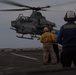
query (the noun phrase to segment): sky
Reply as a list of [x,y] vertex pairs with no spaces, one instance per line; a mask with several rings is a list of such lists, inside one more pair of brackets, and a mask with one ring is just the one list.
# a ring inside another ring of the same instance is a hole
[[[18,34],[14,31],[10,29],[11,25],[11,21],[16,19],[17,18],[19,14],[23,14],[25,16],[30,16],[32,12],[31,10],[27,11],[16,11],[0,12],[0,48],[32,48],[36,47],[34,48],[42,47],[42,43],[40,43],[40,41],[36,39],[32,40],[18,38],[15,36],[20,34]],[[48,7],[48,11],[41,11],[42,15],[46,17],[47,20],[52,22],[56,23],[56,26],[58,26],[54,29],[60,29],[61,26],[65,23],[64,18],[66,12],[71,10],[76,12],[76,2],[71,2],[72,1],[76,1],[74,0],[10,0],[13,1],[26,5],[34,7],[38,7],[39,6],[41,7],[49,5],[53,7],[49,8]],[[22,8],[20,7],[19,7],[11,5],[0,3],[0,9],[5,9],[18,8]],[[70,2],[69,3],[71,3],[67,5],[66,3]],[[60,4],[60,6],[57,5]],[[63,5],[64,4],[66,5]]]

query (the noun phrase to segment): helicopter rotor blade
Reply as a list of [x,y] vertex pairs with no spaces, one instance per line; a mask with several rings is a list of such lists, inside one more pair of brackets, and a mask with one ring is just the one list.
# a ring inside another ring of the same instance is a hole
[[24,5],[13,1],[5,0],[0,0],[1,3],[3,3],[16,6],[20,7],[24,7],[31,8],[30,6]]
[[0,0],[1,3],[3,3],[16,6],[21,7],[25,7],[30,9],[31,10],[40,10],[44,8],[50,8],[50,6],[49,5],[44,7],[33,7],[21,4],[13,1],[5,0]]
[[41,11],[39,10],[43,11],[46,11],[45,8],[48,8],[61,6],[65,5],[74,4],[76,3],[76,1],[69,1],[61,4],[50,6],[49,5],[44,7],[33,7],[21,4],[13,1],[7,0],[0,0],[1,3],[3,3],[16,6],[21,7],[26,7],[28,9],[7,9],[3,10],[5,9],[1,10],[0,11],[21,11],[28,10],[32,10]]
[[[21,9],[0,9],[0,11],[25,11],[25,10],[31,10],[31,9],[27,8],[25,9],[25,8],[21,8]],[[40,11],[48,11],[46,9],[42,9]],[[34,10],[32,9],[32,10]]]
[[31,9],[36,10],[47,11],[45,8],[49,8],[52,7],[48,5],[49,6],[42,7],[38,7],[33,8]]
[[24,9],[4,9],[0,10],[1,11],[22,11],[29,10],[31,9],[27,9],[23,8]]
[[46,8],[50,8],[52,6],[47,5],[49,6],[41,7],[39,8],[43,9]]
[[42,11],[47,11],[49,10],[44,9],[39,10]]

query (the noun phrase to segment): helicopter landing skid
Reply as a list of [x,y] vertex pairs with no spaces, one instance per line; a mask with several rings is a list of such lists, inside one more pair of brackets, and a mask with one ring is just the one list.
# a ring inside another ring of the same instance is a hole
[[32,36],[31,38],[29,38],[21,36],[17,36],[18,38],[29,39],[33,40]]
[[40,37],[36,36],[33,36],[38,39],[36,40],[40,40]]
[[10,29],[17,31],[16,30],[16,29],[11,27]]

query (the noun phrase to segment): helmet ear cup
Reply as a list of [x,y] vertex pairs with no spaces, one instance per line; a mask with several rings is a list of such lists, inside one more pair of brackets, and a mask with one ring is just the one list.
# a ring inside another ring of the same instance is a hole
[[75,12],[71,11],[68,11],[65,16],[64,19],[66,21],[76,21],[76,16]]

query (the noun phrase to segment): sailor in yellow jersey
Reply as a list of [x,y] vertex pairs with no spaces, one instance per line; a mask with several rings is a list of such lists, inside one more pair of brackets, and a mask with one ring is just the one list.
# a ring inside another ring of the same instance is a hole
[[41,35],[40,40],[40,42],[43,43],[43,63],[46,65],[48,62],[48,58],[49,52],[51,56],[50,55],[51,59],[51,64],[56,64],[56,58],[52,44],[54,43],[52,43],[54,40],[52,33],[50,33],[50,29],[49,31],[48,27],[44,27],[43,31],[45,32]]

